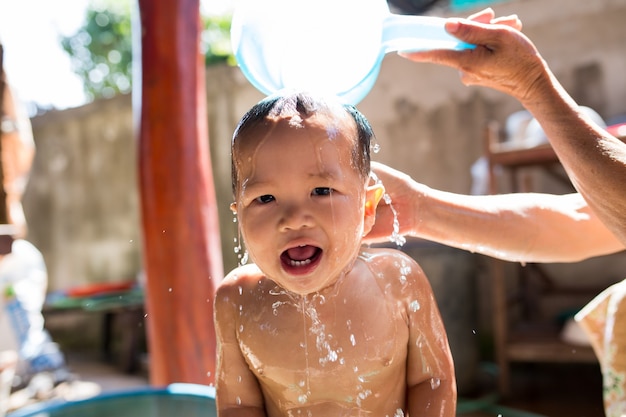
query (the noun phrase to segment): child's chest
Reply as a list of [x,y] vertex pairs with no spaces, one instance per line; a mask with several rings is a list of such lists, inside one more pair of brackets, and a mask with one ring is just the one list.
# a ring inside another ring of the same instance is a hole
[[252,369],[265,387],[272,390],[279,390],[285,398],[295,403],[305,401],[344,401],[356,403],[372,395],[372,388],[388,383],[390,379],[404,378],[406,363],[408,332],[407,325],[399,307],[379,297],[353,297],[349,298],[294,300],[278,297],[270,303],[241,312],[238,332],[240,347]]

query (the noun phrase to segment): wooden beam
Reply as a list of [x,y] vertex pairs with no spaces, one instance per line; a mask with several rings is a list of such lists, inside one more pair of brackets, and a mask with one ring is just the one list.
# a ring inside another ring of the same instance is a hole
[[[7,197],[5,188],[3,160],[0,157],[0,224],[8,224],[8,212]],[[4,52],[2,44],[0,44],[0,123],[2,123],[6,114],[5,109],[5,92],[6,84],[4,68],[3,64]],[[0,125],[0,155],[2,155],[2,145],[3,129]],[[1,254],[5,254],[3,250]]]
[[209,153],[204,61],[200,49],[201,25],[198,0],[139,0],[141,28],[141,90],[140,115],[138,158],[145,272],[146,276],[146,303],[151,385],[161,385],[176,382],[210,384],[214,382],[215,358],[215,337],[213,323],[213,300],[215,289],[223,274],[217,210]]

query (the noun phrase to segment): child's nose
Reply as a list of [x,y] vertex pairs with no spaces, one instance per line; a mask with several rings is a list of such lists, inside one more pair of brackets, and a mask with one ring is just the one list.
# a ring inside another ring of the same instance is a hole
[[296,204],[292,204],[284,209],[280,224],[281,230],[297,230],[303,228],[311,227],[313,224],[313,218],[310,212],[300,205]]

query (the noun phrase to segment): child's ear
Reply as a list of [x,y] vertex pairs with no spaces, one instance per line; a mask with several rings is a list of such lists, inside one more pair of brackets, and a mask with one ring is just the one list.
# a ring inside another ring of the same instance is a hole
[[384,194],[384,187],[380,184],[375,184],[370,186],[366,190],[365,206],[364,215],[364,234],[368,234],[371,228],[372,228],[375,221],[376,213],[376,209],[379,202]]

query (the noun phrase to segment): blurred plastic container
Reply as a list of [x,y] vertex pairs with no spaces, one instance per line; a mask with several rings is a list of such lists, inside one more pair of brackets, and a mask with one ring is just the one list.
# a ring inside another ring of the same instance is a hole
[[215,390],[211,387],[202,385],[182,383],[178,384],[172,384],[164,388],[148,388],[103,394],[88,399],[77,401],[51,401],[23,408],[7,415],[7,417],[170,417],[174,416],[187,417],[216,417]]
[[0,351],[0,417],[4,417],[8,408],[9,396],[12,388],[12,384],[17,364],[18,358],[16,351]]
[[466,49],[474,46],[462,42],[447,33],[444,28],[445,19],[436,17],[399,15],[390,13],[386,0],[318,0],[314,1],[296,0],[240,0],[235,8],[231,28],[231,40],[236,58],[243,73],[254,86],[265,94],[272,94],[283,89],[301,89],[336,95],[348,103],[357,104],[373,87],[385,54],[394,51],[418,51],[432,49]]

